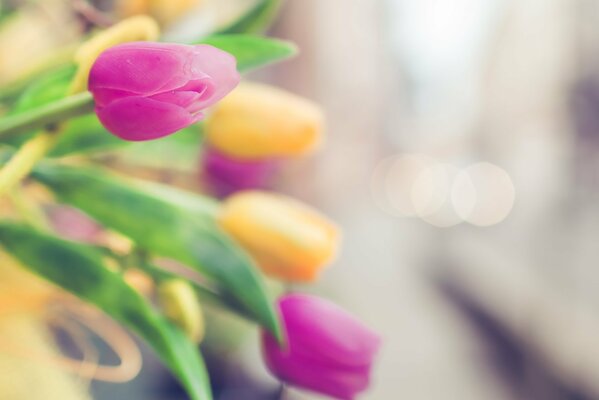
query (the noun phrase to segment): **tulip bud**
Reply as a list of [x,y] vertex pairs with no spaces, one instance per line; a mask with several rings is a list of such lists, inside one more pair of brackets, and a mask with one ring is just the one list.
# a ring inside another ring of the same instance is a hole
[[252,189],[263,189],[267,188],[277,171],[281,161],[275,159],[253,160],[237,159],[227,155],[211,147],[206,147],[203,152],[202,165],[203,177],[216,196],[223,198],[238,191]]
[[197,296],[190,284],[182,279],[174,279],[160,283],[158,291],[160,302],[162,306],[164,314],[174,323],[179,326],[192,341],[198,343],[204,338],[204,322],[203,313]]
[[286,296],[279,300],[279,307],[286,333],[286,347],[281,348],[274,337],[264,330],[262,334],[262,353],[269,370],[282,381],[295,386],[344,400],[352,400],[359,393],[367,389],[369,385],[371,368],[380,344],[380,337],[338,306],[328,301],[308,295],[295,294]]
[[258,159],[295,156],[307,153],[315,148],[320,143],[323,120],[323,116],[319,107],[306,99],[276,88],[264,85],[244,83],[219,103],[206,123],[206,138],[209,144],[224,154],[241,159]]
[[225,200],[219,216],[219,222],[222,228],[236,239],[253,257],[266,275],[286,281],[314,281],[322,268],[332,260],[336,252],[339,234],[337,228],[327,219],[312,209],[288,197],[259,191],[246,191],[234,195]]
[[233,89],[239,81],[235,58],[230,54],[208,45],[199,45],[193,46],[177,44],[144,42],[136,42],[115,46],[103,52],[98,58],[91,69],[89,79],[89,89],[93,94],[96,104],[96,114],[104,126],[112,133],[126,140],[137,141],[156,139],[175,132],[196,122],[203,118],[203,110],[217,102]]

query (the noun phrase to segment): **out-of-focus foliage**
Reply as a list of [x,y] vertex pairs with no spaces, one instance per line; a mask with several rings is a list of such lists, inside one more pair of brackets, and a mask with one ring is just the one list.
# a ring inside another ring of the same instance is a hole
[[[188,289],[188,300],[195,299],[195,295],[216,303],[260,325],[282,340],[281,328],[278,317],[258,269],[250,257],[228,234],[221,230],[216,220],[220,205],[212,199],[164,186],[121,178],[101,170],[58,164],[48,159],[36,167],[32,176],[52,191],[58,200],[76,207],[96,220],[104,228],[116,231],[131,240],[133,248],[129,255],[118,255],[106,249],[64,240],[37,228],[8,221],[0,222],[0,247],[31,271],[99,308],[135,332],[150,345],[181,382],[192,399],[211,400],[210,385],[201,354],[180,329],[165,317],[173,311],[158,310],[124,281],[124,268],[139,266],[156,285],[172,279],[182,279]],[[114,15],[93,9],[91,14],[61,0],[44,0],[44,8],[33,2],[11,14],[11,9],[0,8],[0,97],[2,114],[23,116],[63,99],[73,92],[69,90],[76,72],[75,65],[70,61],[83,37],[102,25],[93,17],[108,17],[106,25]],[[260,0],[246,13],[218,34],[201,37],[195,43],[211,44],[236,56],[238,71],[244,72],[292,57],[297,51],[289,42],[246,34],[263,32],[272,21],[280,2],[273,0]],[[41,156],[58,157],[118,149],[128,143],[109,134],[93,113],[58,123],[60,135],[51,150],[45,149]],[[133,145],[117,154],[141,154],[126,158],[134,161],[171,151],[175,158],[169,168],[182,163],[194,164],[203,130],[202,124],[196,124],[160,141]],[[199,2],[195,0],[180,2],[151,0],[122,3],[134,7],[146,2],[147,11],[160,14],[162,24],[170,24]],[[157,258],[173,259],[199,272],[203,281],[193,281],[153,265]],[[2,154],[0,165],[27,146],[21,146],[39,132],[0,139]],[[107,256],[123,270],[108,268]],[[190,331],[195,338],[201,337],[197,323]],[[43,15],[47,6],[53,15]]]
[[118,321],[129,327],[150,344],[157,352],[162,359],[181,380],[194,400],[205,400],[211,398],[208,376],[199,352],[195,348],[194,344],[151,307],[149,303],[124,281],[122,275],[107,268],[103,263],[101,253],[86,245],[65,241],[34,230],[26,226],[2,222],[0,226],[0,242],[3,248],[20,261],[25,267],[62,288],[95,305]]
[[79,39],[80,33],[78,25],[70,6],[70,2],[65,2],[61,0],[43,0],[43,6],[32,4],[22,7],[8,15],[0,21],[0,85],[8,84],[44,70],[51,66],[68,60],[70,52]]
[[[104,225],[121,233],[133,240],[140,248],[152,254],[174,259],[192,267],[212,280],[214,284],[231,298],[236,300],[244,310],[276,335],[280,336],[280,327],[274,310],[266,294],[257,269],[251,259],[223,232],[219,229],[213,213],[199,208],[191,209],[180,204],[193,194],[179,200],[173,199],[177,192],[166,190],[168,196],[162,196],[158,190],[144,190],[143,185],[108,174],[100,170],[51,165],[44,165],[36,170],[32,176],[53,190],[60,200],[82,210]],[[198,203],[202,203],[202,198],[198,196]]]
[[218,33],[225,34],[256,33],[263,33],[269,27],[276,15],[281,5],[281,0],[259,0],[249,11],[227,26],[218,31]]

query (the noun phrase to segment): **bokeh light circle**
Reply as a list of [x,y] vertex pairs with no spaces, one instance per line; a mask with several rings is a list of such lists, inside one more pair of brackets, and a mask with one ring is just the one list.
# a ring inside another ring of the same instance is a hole
[[492,226],[502,221],[511,213],[515,200],[515,187],[508,173],[499,167],[488,162],[482,162],[471,165],[460,172],[456,178],[452,187],[451,200],[456,213],[465,221],[478,226]]

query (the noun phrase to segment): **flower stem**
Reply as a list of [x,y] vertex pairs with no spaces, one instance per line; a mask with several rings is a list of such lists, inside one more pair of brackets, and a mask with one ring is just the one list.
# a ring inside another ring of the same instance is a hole
[[0,197],[4,194],[25,177],[26,177],[37,162],[44,157],[47,152],[53,145],[57,137],[57,132],[53,131],[45,131],[28,140],[0,170]]
[[70,118],[87,114],[93,111],[94,105],[93,98],[89,92],[84,92],[48,104],[22,113],[9,116],[0,119],[0,138],[4,138],[33,131],[53,125]]

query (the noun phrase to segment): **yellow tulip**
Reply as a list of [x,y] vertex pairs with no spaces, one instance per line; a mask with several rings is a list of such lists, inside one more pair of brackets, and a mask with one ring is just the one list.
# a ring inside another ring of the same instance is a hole
[[252,256],[266,275],[286,281],[310,282],[316,280],[321,270],[332,261],[336,253],[340,235],[335,225],[316,211],[297,201],[287,197],[266,192],[254,191],[244,191],[229,197],[223,204],[219,217],[219,225],[240,243]]
[[213,113],[206,123],[206,136],[209,143],[215,148],[228,155],[243,159],[257,159],[271,157],[285,157],[301,155],[313,150],[321,143],[324,117],[320,108],[311,101],[277,88],[255,83],[244,83],[239,86],[216,106]]

